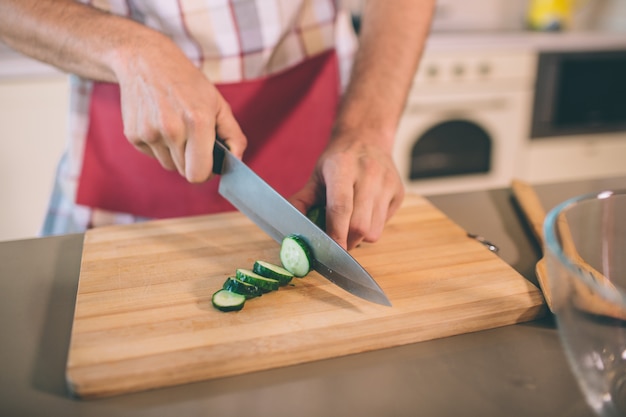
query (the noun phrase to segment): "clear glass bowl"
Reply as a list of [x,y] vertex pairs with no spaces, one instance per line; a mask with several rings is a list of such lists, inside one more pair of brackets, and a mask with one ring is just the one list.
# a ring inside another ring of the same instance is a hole
[[626,191],[606,191],[599,193],[580,196],[563,202],[548,213],[544,223],[545,253],[548,265],[549,283],[553,299],[552,309],[557,321],[558,331],[569,362],[589,405],[601,416],[626,416]]

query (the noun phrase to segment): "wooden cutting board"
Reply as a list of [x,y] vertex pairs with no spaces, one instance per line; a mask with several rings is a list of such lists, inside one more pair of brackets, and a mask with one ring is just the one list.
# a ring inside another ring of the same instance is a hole
[[248,301],[242,311],[226,313],[215,310],[211,304],[211,296],[238,267],[250,268],[257,258],[278,263],[279,245],[240,213],[232,213],[100,228],[88,231],[85,236],[75,313],[67,366],[67,380],[74,393],[81,397],[101,397],[239,374],[433,339],[532,320],[546,312],[541,292],[529,282],[421,197],[407,196],[402,207],[388,224],[380,241],[374,244],[364,244],[350,253],[374,276],[389,298],[394,307],[381,306],[360,299],[335,286],[314,272],[276,291]]

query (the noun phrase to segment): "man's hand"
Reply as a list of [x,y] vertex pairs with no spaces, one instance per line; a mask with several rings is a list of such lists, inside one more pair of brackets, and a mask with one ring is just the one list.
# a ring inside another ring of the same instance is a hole
[[241,157],[246,146],[246,139],[226,102],[213,85],[189,60],[170,38],[137,22],[87,6],[73,0],[3,0],[0,4],[0,39],[16,50],[68,72],[93,80],[119,83],[121,91],[124,132],[131,143],[143,152],[157,158],[163,167],[171,170],[175,169],[190,182],[200,182],[209,178],[212,170],[212,150],[216,133],[224,139],[235,156]]
[[344,248],[352,249],[362,242],[375,242],[380,238],[386,222],[395,212],[402,202],[404,191],[399,175],[389,152],[378,145],[376,140],[363,140],[367,132],[360,132],[357,138],[356,132],[337,135],[319,159],[314,172],[306,186],[291,198],[292,203],[303,212],[315,205],[325,204],[327,217],[326,232]]
[[163,167],[170,170],[176,170],[190,182],[202,182],[210,178],[212,171],[212,152],[216,133],[225,140],[234,155],[241,158],[247,142],[245,137],[233,115],[230,107],[212,83],[172,44],[168,46],[169,39],[164,39],[160,51],[160,57],[152,57],[145,52],[120,61],[116,68],[120,85],[125,137],[141,151],[158,159]]
[[310,180],[303,189],[294,195],[291,200],[298,209],[305,212],[313,205],[326,204],[327,218],[327,232],[343,247],[351,249],[362,241],[373,242],[379,238],[386,222],[399,207],[404,193],[399,176],[391,158],[396,129],[425,43],[434,7],[434,0],[369,0],[365,5],[359,39],[361,45],[356,55],[349,85],[341,103],[330,142],[320,159]]

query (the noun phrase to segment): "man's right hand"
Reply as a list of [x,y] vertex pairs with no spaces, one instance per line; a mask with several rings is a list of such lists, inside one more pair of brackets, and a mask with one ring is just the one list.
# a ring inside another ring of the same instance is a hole
[[134,21],[87,6],[73,0],[2,0],[0,4],[0,39],[14,49],[34,58],[85,78],[101,81],[120,83],[124,131],[129,141],[141,151],[158,159],[163,167],[171,170],[175,169],[190,182],[201,182],[210,178],[212,170],[212,151],[216,133],[225,140],[234,155],[241,158],[247,142],[228,105],[213,84],[194,66],[173,41],[162,34]]
[[153,57],[146,52],[120,59],[115,66],[121,88],[122,110],[125,137],[141,151],[158,159],[163,167],[170,170],[176,170],[190,182],[203,182],[211,176],[213,148],[216,133],[225,141],[235,156],[241,157],[247,142],[228,104],[216,88],[180,51],[177,46],[164,37],[159,48],[159,56]]

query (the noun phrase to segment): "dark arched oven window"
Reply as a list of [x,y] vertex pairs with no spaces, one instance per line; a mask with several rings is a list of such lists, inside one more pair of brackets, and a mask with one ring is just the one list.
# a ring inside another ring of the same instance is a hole
[[492,143],[490,136],[483,128],[472,122],[463,120],[450,120],[434,126],[417,139],[412,149],[410,169],[410,179],[415,179],[442,177],[481,173],[486,173],[490,171]]

